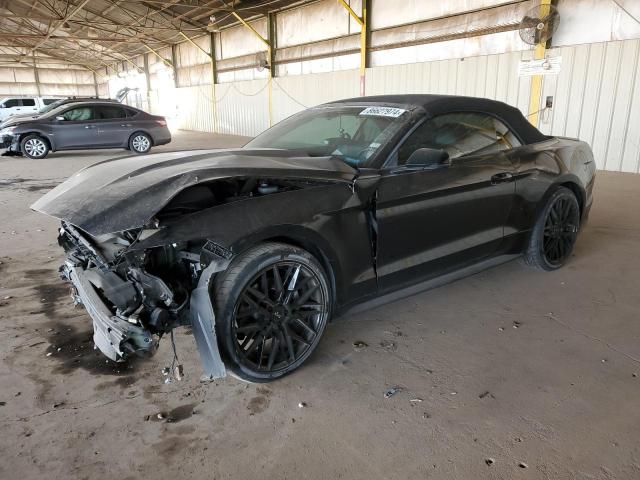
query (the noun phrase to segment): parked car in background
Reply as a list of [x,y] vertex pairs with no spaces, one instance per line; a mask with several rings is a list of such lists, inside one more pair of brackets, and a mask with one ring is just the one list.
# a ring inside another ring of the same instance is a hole
[[0,129],[17,124],[27,119],[35,119],[63,105],[85,101],[98,101],[116,103],[120,103],[120,101],[115,99],[100,99],[96,97],[66,97],[68,98],[56,99],[48,99],[55,101],[50,102],[36,113],[35,114],[31,113],[16,115],[9,117],[0,123]]
[[165,144],[172,140],[165,117],[153,115],[129,106],[116,104],[112,101],[81,101],[63,105],[37,118],[25,119],[14,125],[0,129],[0,148],[4,148],[13,153],[21,153],[29,158],[38,159],[44,158],[50,151],[111,148],[124,148],[139,154],[148,153],[153,146]]
[[35,114],[48,105],[59,100],[59,98],[45,97],[5,97],[0,100],[0,122],[14,115]]

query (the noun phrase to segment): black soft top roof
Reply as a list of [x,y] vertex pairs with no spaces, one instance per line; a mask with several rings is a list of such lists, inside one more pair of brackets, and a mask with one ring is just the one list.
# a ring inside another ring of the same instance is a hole
[[425,94],[407,94],[405,95],[385,95],[358,97],[329,103],[360,104],[381,104],[407,107],[411,106],[423,108],[428,116],[432,117],[443,114],[462,111],[481,112],[489,114],[497,118],[503,122],[520,138],[523,143],[530,144],[549,139],[527,121],[520,110],[505,103],[484,98],[461,96]]

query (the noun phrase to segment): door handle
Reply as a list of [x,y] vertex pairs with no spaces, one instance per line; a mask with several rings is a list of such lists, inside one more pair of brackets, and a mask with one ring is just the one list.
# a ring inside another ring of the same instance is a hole
[[121,127],[130,127],[133,125],[129,124],[121,124]]
[[495,185],[496,184],[512,181],[514,177],[512,173],[510,172],[503,172],[496,174],[491,177],[491,184]]
[[93,129],[96,127],[93,125],[85,125],[85,127],[83,128],[88,129]]

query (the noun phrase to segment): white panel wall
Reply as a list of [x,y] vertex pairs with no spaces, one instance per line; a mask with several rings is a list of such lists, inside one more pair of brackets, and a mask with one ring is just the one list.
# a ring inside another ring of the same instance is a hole
[[399,93],[422,93],[479,96],[499,100],[518,107],[527,114],[531,81],[529,77],[518,77],[517,70],[520,59],[529,56],[530,52],[514,52],[503,54],[409,64],[379,67],[367,70],[366,85],[366,95],[373,95]]
[[180,129],[207,132],[215,132],[214,126],[213,107],[212,101],[213,95],[211,85],[198,86],[179,88],[175,89],[177,101],[177,113],[178,125]]
[[263,131],[269,127],[269,103],[268,80],[250,80],[216,85],[216,120],[219,133],[225,133],[241,135],[254,136]]
[[278,122],[305,108],[332,101],[347,98],[359,96],[359,72],[354,70],[299,76],[294,76],[278,78],[273,82],[273,122]]
[[640,74],[639,70],[640,40],[626,40],[615,42],[599,43],[553,49],[549,55],[562,56],[562,72],[556,77],[546,77],[543,90],[543,104],[547,96],[554,96],[554,108],[541,116],[540,129],[546,134],[577,137],[592,144],[598,169],[638,173],[640,169]]

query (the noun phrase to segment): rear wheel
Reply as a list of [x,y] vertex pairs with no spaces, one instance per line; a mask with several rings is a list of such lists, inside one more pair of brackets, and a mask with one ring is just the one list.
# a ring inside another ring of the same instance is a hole
[[146,134],[141,132],[137,132],[130,137],[129,144],[129,149],[134,152],[138,154],[144,154],[149,152],[152,145],[152,141],[150,136]]
[[551,196],[536,223],[532,232],[529,244],[524,258],[526,263],[541,269],[550,271],[562,267],[569,257],[573,249],[580,228],[580,211],[578,202],[574,193],[565,187],[559,187]]
[[38,135],[33,134],[29,135],[22,139],[21,144],[21,152],[27,157],[33,159],[40,159],[44,158],[48,154],[50,149],[47,141]]
[[293,371],[302,365],[315,349],[322,335],[330,315],[331,295],[325,271],[316,259],[306,251],[286,244],[268,243],[249,250],[233,261],[229,268],[216,279],[213,294],[216,307],[216,326],[223,353],[231,370],[242,379],[255,382],[265,382],[279,378]]

